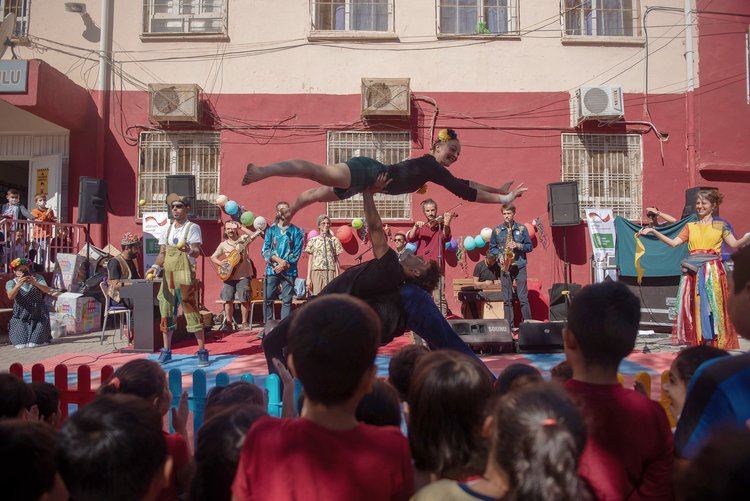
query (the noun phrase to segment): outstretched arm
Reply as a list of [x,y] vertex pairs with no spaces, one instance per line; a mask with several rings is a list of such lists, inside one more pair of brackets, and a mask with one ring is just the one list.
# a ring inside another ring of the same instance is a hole
[[366,189],[363,193],[363,202],[366,221],[372,243],[372,247],[374,255],[378,259],[385,255],[389,249],[386,238],[381,219],[374,202],[373,194],[382,190],[390,182],[386,173],[382,173],[377,179],[374,184]]
[[638,235],[654,235],[658,239],[663,242],[672,247],[676,247],[680,245],[685,242],[679,237],[673,238],[667,237],[657,230],[653,228],[642,228],[638,233]]
[[746,233],[743,237],[739,238],[740,239],[735,238],[733,234],[728,232],[724,237],[725,242],[734,249],[740,248],[750,243],[750,232]]
[[510,203],[514,200],[522,195],[529,188],[523,187],[523,183],[520,183],[516,189],[512,190],[506,195],[490,193],[480,189],[477,190],[476,202],[481,203],[492,203],[503,204]]
[[515,181],[509,181],[497,188],[482,184],[475,181],[469,181],[469,186],[477,190],[481,190],[490,193],[505,195],[510,193],[510,188]]

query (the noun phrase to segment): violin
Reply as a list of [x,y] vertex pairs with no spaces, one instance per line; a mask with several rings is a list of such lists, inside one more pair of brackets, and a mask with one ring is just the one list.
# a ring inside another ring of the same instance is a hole
[[[433,219],[433,220],[426,223],[431,229],[435,229],[437,228],[444,223],[444,215],[440,215]],[[459,215],[455,212],[451,212],[451,218],[454,219],[458,217]]]

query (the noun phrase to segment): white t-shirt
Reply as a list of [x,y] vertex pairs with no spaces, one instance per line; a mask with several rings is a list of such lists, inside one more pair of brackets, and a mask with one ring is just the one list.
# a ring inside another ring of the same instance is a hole
[[[174,228],[174,222],[171,222],[168,226],[166,230],[163,231],[158,240],[159,245],[170,245],[174,246],[181,241],[185,241],[187,245],[195,244],[202,245],[202,235],[200,227],[196,224],[192,222],[187,222],[182,226],[178,228]],[[196,260],[193,256],[188,255],[191,264],[195,264]],[[188,233],[185,235],[186,228]]]

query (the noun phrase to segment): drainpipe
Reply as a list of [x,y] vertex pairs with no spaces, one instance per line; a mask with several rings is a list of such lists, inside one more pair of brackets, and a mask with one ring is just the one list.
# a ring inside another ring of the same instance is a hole
[[[101,14],[100,23],[101,29],[99,55],[99,67],[96,104],[98,112],[97,143],[95,169],[95,178],[105,179],[106,138],[109,127],[109,116],[111,61],[112,17],[112,0],[101,0]],[[97,227],[96,233],[98,245],[104,246],[107,242],[107,218],[105,222]],[[109,206],[109,202],[104,209]]]
[[689,187],[696,187],[696,134],[694,90],[695,90],[693,16],[692,0],[684,0],[685,44],[686,72],[687,87],[686,94],[686,137],[688,180]]

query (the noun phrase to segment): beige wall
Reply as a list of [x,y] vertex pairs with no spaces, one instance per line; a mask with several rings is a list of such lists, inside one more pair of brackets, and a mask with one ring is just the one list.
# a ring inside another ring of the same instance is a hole
[[[643,92],[643,46],[599,46],[565,45],[560,41],[559,0],[519,0],[521,33],[550,24],[519,39],[495,40],[477,39],[437,40],[435,0],[395,0],[395,32],[400,41],[356,44],[351,42],[309,42],[310,20],[309,0],[229,0],[229,43],[190,41],[144,42],[140,39],[142,20],[142,0],[115,0],[113,56],[127,73],[143,83],[197,83],[207,92],[238,93],[302,93],[357,94],[361,77],[411,77],[413,90],[439,92],[524,92],[569,90],[583,84],[599,85],[614,77],[608,84],[621,85],[626,92]],[[83,86],[96,87],[98,43],[88,42],[82,35],[84,23],[80,15],[64,11],[62,0],[33,0],[29,34],[93,51],[88,53],[39,40],[43,44],[92,58],[87,61],[49,50],[43,52],[33,46],[20,48],[20,57],[44,59]],[[650,57],[650,90],[654,92],[679,92],[684,89],[685,71],[682,15],[674,13],[654,12],[648,18],[651,51],[660,49]],[[96,26],[100,25],[100,0],[83,1]],[[648,4],[682,8],[683,0],[649,0]],[[182,62],[132,60],[166,58],[176,56],[191,56]],[[125,89],[137,88],[125,82]],[[282,47],[289,49],[263,51]]]

